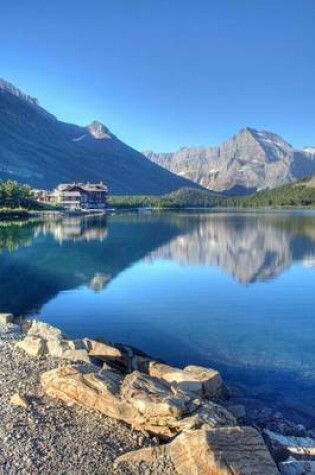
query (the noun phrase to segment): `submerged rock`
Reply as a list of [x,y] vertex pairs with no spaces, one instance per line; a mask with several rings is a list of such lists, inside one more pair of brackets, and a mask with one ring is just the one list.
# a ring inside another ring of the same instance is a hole
[[302,456],[308,458],[313,456],[315,460],[315,439],[308,437],[301,437],[285,436],[281,434],[276,433],[269,430],[264,430],[264,434],[271,451],[276,461],[283,461],[287,459],[290,455],[297,456]]
[[226,469],[226,474],[257,475],[279,475],[278,470],[259,432],[251,427],[223,427],[209,430],[197,430],[182,433],[169,444],[142,449],[122,455],[115,462],[119,465],[130,465],[135,473],[144,463],[148,468],[148,473],[156,473],[156,465],[163,465],[163,461],[173,468],[174,475],[207,475],[215,472],[215,470]]
[[279,463],[279,468],[281,475],[315,475],[315,461],[297,460],[293,457],[289,457],[286,461]]
[[230,404],[226,406],[226,407],[237,420],[244,420],[246,417],[246,410],[244,405],[240,404]]
[[166,437],[171,437],[184,430],[205,427],[209,428],[235,424],[235,419],[227,410],[207,400],[197,398],[191,393],[175,390],[169,383],[149,376],[136,371],[125,377],[115,372],[107,370],[96,373],[90,369],[86,370],[80,367],[66,367],[51,371],[42,375],[41,381],[47,394],[52,397],[60,399],[66,403],[75,403],[97,410],[106,415],[124,421],[139,430],[146,430],[154,434]]

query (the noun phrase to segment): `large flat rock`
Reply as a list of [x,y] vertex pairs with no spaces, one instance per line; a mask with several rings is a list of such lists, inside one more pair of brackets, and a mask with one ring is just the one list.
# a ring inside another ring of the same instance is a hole
[[172,467],[174,475],[209,475],[220,469],[225,470],[227,474],[252,475],[279,475],[278,470],[260,434],[252,427],[224,427],[208,430],[197,430],[182,433],[170,443],[156,447],[147,448],[125,454],[117,459],[117,464],[131,466],[134,472],[137,473],[137,468],[145,464],[149,473],[154,474],[157,466],[167,464]]
[[63,367],[42,374],[42,383],[47,394],[52,397],[60,399],[68,404],[78,404],[98,411],[108,416],[124,421],[139,430],[146,430],[152,433],[166,437],[171,437],[184,430],[195,429],[202,427],[209,428],[227,425],[232,425],[236,423],[234,417],[224,408],[212,402],[198,398],[191,394],[175,390],[169,383],[136,371],[124,377],[110,370],[103,370],[97,373],[92,370],[81,367]]

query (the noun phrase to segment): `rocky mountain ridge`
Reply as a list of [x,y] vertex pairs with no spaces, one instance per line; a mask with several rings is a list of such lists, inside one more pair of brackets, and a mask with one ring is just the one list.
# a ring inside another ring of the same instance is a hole
[[185,147],[173,153],[155,153],[151,151],[143,152],[150,160],[179,175],[187,178],[211,190],[233,194],[237,194],[267,188],[272,188],[298,180],[315,172],[315,147],[306,147],[303,151],[294,149],[294,147],[277,134],[247,127],[241,130],[230,139],[218,146],[206,147]]
[[111,194],[155,195],[164,194],[186,186],[196,186],[185,178],[179,177],[149,161],[139,152],[122,142],[101,123],[96,121],[85,127],[60,121],[40,106],[37,100],[24,93],[7,81],[0,79],[0,179],[14,179],[37,188],[50,189],[62,182],[85,181],[96,182],[103,181],[107,183]]

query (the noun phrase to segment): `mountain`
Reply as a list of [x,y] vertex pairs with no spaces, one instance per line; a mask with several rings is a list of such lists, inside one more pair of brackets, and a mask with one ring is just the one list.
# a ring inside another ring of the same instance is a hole
[[272,188],[295,181],[305,176],[315,173],[315,147],[308,147],[303,151],[296,150],[288,143],[278,135],[270,132],[257,130],[250,128],[244,128],[230,139],[218,146],[182,148],[175,153],[155,153],[151,151],[143,152],[152,162],[160,165],[178,175],[189,179],[211,190],[223,192],[233,195],[252,192],[259,189]]
[[144,194],[157,195],[167,193],[186,186],[197,186],[186,179],[177,176],[149,161],[142,154],[120,141],[106,126],[96,121],[85,127],[62,122],[40,106],[37,100],[24,93],[7,81],[0,79],[0,178],[4,179],[11,178],[38,188],[49,189],[62,182],[85,181],[96,182],[103,181],[107,183],[111,194]]

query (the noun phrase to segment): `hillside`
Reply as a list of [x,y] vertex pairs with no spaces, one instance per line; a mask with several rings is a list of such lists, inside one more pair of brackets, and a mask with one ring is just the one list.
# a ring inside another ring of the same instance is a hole
[[122,142],[102,124],[96,121],[86,127],[65,123],[58,120],[39,105],[37,100],[25,94],[7,81],[0,80],[0,179],[12,179],[40,188],[49,189],[61,182],[86,181],[95,182],[103,181],[107,183],[112,194],[146,194],[157,195],[167,193],[185,186],[195,186],[190,181],[177,176],[149,161],[140,153]]
[[231,197],[205,190],[200,190],[188,188],[184,188],[163,196],[156,197],[152,196],[133,196],[127,197],[121,196],[111,197],[109,201],[110,206],[120,208],[148,207],[167,208],[185,208],[238,207],[250,208],[261,207],[315,207],[315,175],[310,178],[303,179],[293,184],[284,185],[271,190],[263,190],[249,196],[239,196]]
[[261,207],[291,207],[289,206],[298,207],[303,206],[315,207],[315,175],[310,178],[303,179],[295,183],[286,185],[270,190],[263,190],[251,196],[234,201],[237,203],[241,202],[242,206]]
[[175,153],[155,153],[151,151],[143,152],[151,161],[158,164],[182,177],[185,177],[211,190],[219,191],[229,195],[247,194],[259,189],[272,188],[296,181],[315,172],[315,148],[310,146],[301,151],[295,149],[287,142],[279,136],[271,132],[255,130],[249,127],[241,130],[230,139],[218,146],[182,148]]

